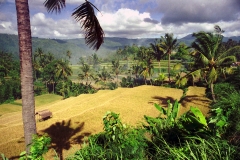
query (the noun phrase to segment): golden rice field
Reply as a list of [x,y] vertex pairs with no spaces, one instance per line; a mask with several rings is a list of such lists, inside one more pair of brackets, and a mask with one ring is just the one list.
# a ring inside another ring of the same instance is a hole
[[[155,117],[159,115],[158,110],[152,105],[155,103],[161,104],[163,106],[167,106],[167,100],[179,100],[183,93],[180,89],[169,88],[153,86],[140,86],[133,88],[119,88],[115,90],[101,90],[94,94],[83,94],[77,97],[73,97],[63,100],[56,97],[52,102],[48,102],[45,94],[44,95],[36,97],[36,111],[48,109],[53,113],[53,117],[45,121],[37,122],[37,131],[39,134],[48,133],[52,139],[53,147],[57,150],[63,150],[63,157],[73,153],[82,146],[79,144],[84,141],[87,136],[97,133],[103,130],[102,118],[108,110],[120,114],[120,117],[123,123],[135,126],[143,122],[143,116],[146,115]],[[21,110],[19,107],[13,106],[12,110],[6,112],[6,105],[4,108],[0,104],[0,153],[4,153],[9,158],[16,158],[24,149],[24,142]],[[208,107],[211,101],[205,97],[205,88],[201,87],[189,87],[186,98],[182,101],[180,113],[186,112],[191,106],[196,106],[200,108],[204,114],[208,114]],[[46,159],[52,159],[54,153],[51,149]],[[16,104],[21,105],[21,101]],[[46,95],[49,97],[52,95]]]

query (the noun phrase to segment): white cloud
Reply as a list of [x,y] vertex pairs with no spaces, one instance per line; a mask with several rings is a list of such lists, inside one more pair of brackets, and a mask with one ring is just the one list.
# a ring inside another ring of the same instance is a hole
[[43,13],[37,13],[31,18],[32,34],[32,35],[36,37],[47,38],[78,38],[82,36],[78,34],[81,34],[80,25],[71,18],[67,19],[55,20],[51,18],[47,18]]
[[98,13],[97,16],[102,27],[107,37],[108,36],[114,36],[131,38],[148,37],[153,33],[157,34],[162,32],[163,30],[161,26],[161,24],[156,24],[150,23],[145,21],[146,18],[151,19],[150,13],[145,12],[143,13],[139,13],[139,11],[126,8],[121,8],[123,9],[120,9],[114,13],[102,12],[102,14]]
[[[166,33],[173,33],[176,37],[180,38],[188,34],[202,30],[205,31],[212,31],[214,25],[218,25],[225,31],[224,36],[240,36],[240,0],[210,0],[190,0],[183,0],[179,1],[173,0],[153,0],[149,1],[145,0],[90,0],[102,13],[96,12],[99,21],[105,33],[106,37],[148,38],[158,38]],[[35,36],[45,38],[78,38],[83,36],[80,26],[71,16],[72,10],[79,5],[86,1],[84,0],[67,0],[66,2],[67,8],[62,11],[59,15],[47,13],[43,5],[44,0],[30,0],[29,2],[31,15],[32,35]],[[0,33],[17,34],[17,27],[14,0],[0,0],[0,1],[9,2],[1,8],[0,19]],[[13,3],[10,6],[9,3]]]
[[15,26],[12,22],[0,22],[0,27],[1,25],[0,29],[0,33],[15,34],[17,34],[17,30]]

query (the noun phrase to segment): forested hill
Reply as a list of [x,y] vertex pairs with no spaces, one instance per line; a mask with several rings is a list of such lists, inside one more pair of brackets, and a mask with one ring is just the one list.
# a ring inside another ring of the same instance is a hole
[[[73,64],[77,63],[79,59],[81,56],[90,55],[96,53],[97,53],[99,57],[105,57],[111,55],[111,53],[115,52],[118,48],[122,48],[125,46],[134,44],[143,46],[142,45],[146,46],[150,43],[154,41],[154,39],[137,39],[115,38],[110,38],[106,37],[104,40],[104,43],[97,52],[91,49],[89,49],[89,47],[85,45],[85,41],[83,38],[77,39],[48,39],[33,37],[32,42],[33,48],[33,52],[38,48],[42,48],[44,52],[51,52],[56,57],[61,57],[65,56],[67,51],[69,50],[72,54],[72,56],[71,60]],[[19,57],[18,54],[18,39],[17,35],[4,34],[0,34],[0,51],[5,51],[11,53],[17,58]]]
[[[147,46],[155,40],[154,38],[150,39],[132,39],[113,37],[107,37],[104,39],[104,43],[101,47],[97,52],[88,48],[89,47],[85,45],[85,41],[83,38],[79,39],[48,39],[33,37],[32,41],[33,47],[33,52],[38,48],[42,48],[44,52],[51,52],[56,57],[60,58],[65,56],[68,50],[72,53],[71,63],[76,64],[81,56],[92,55],[93,53],[97,53],[99,57],[104,57],[109,56],[119,48],[122,48],[126,46],[135,44],[139,46]],[[11,53],[17,58],[19,57],[18,54],[18,40],[17,35],[4,34],[0,34],[0,51],[5,51]],[[181,39],[179,39],[180,42],[184,42],[188,45],[193,41],[193,37],[189,35]],[[231,39],[235,40],[239,41],[240,37],[236,37]],[[224,38],[227,39],[229,38]]]

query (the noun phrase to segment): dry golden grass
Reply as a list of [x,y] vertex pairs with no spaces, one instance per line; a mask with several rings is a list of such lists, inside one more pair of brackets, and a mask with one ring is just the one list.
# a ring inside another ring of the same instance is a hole
[[[119,88],[113,91],[107,90],[102,90],[94,94],[84,94],[77,97],[73,97],[53,103],[39,107],[37,107],[36,111],[45,109],[49,109],[53,113],[53,117],[45,121],[37,122],[37,129],[39,134],[47,133],[51,136],[53,144],[58,144],[54,147],[58,152],[63,151],[63,157],[73,153],[80,148],[79,143],[83,142],[85,137],[99,132],[103,130],[102,118],[107,111],[112,111],[120,114],[121,122],[132,125],[136,125],[142,121],[144,115],[156,117],[159,113],[152,104],[157,103],[166,106],[168,98],[172,101],[176,99],[179,100],[182,95],[182,90],[170,88],[151,86],[140,86],[135,88]],[[18,156],[23,149],[24,149],[22,120],[21,111],[5,114],[0,117],[0,153],[4,153],[8,157]],[[205,91],[205,88],[195,87],[190,87],[187,94],[186,100],[183,101],[181,109],[181,113],[187,111],[192,106],[197,106],[206,114],[208,111],[208,106],[210,102],[204,95]],[[53,154],[51,150],[48,155]],[[69,144],[72,144],[71,149]]]

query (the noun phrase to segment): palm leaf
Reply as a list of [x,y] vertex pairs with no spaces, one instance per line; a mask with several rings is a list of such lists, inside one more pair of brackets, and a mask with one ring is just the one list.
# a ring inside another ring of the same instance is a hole
[[208,76],[207,79],[208,77],[208,82],[209,84],[215,82],[217,78],[217,72],[215,68],[213,67],[210,71]]
[[98,50],[103,42],[104,42],[104,34],[103,30],[100,25],[96,16],[95,17],[94,8],[95,8],[98,10],[91,2],[86,1],[85,3],[76,8],[72,15],[76,21],[80,21],[81,27],[85,32],[85,40],[86,44],[90,46],[90,48],[92,48],[96,50]]
[[44,5],[47,9],[48,12],[53,12],[55,11],[56,13],[60,13],[63,8],[65,8],[66,4],[65,6],[65,0],[46,0],[44,3]]
[[182,64],[180,63],[178,63],[174,65],[173,68],[174,71],[178,71],[181,70]]
[[223,52],[218,56],[217,60],[222,58],[223,57],[233,55],[237,56],[235,55],[240,53],[240,46],[235,46]]
[[217,64],[218,66],[222,66],[225,65],[226,67],[226,65],[230,66],[233,62],[237,62],[235,61],[237,60],[235,56],[228,56],[221,59],[218,59]]

